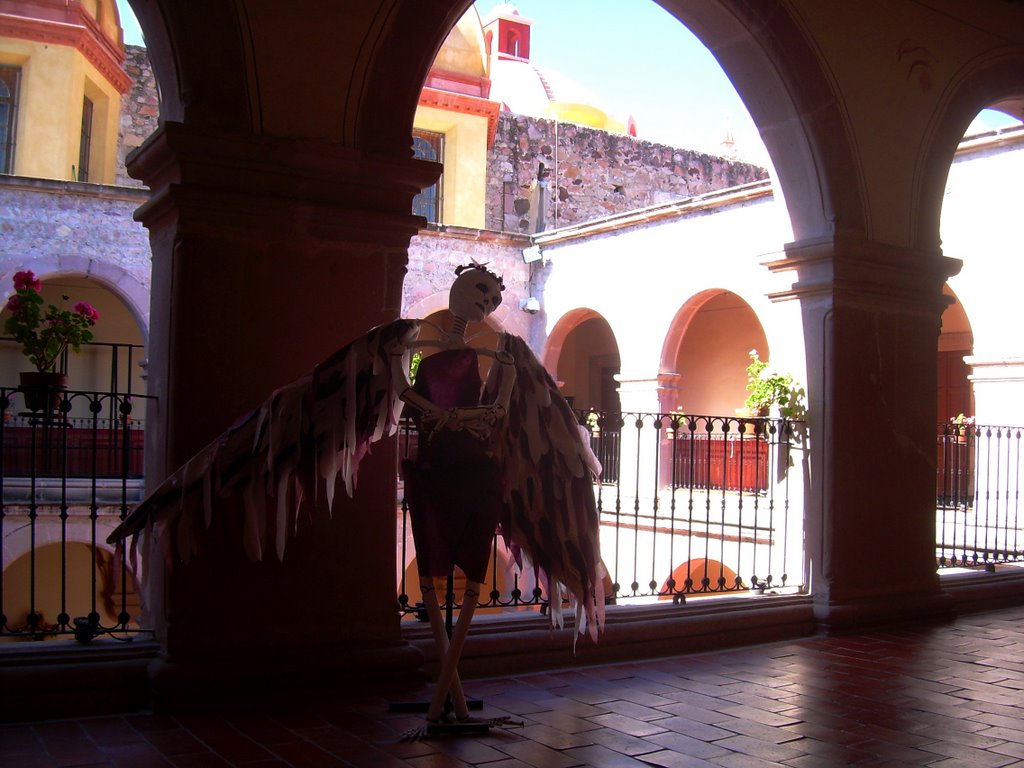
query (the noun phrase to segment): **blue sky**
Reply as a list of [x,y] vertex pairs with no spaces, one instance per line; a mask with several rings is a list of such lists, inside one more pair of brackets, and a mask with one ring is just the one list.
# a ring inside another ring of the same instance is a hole
[[[740,157],[764,165],[768,159],[753,122],[724,72],[707,49],[693,34],[652,0],[515,0],[516,9],[533,21],[531,62],[543,69],[551,69],[576,82],[595,95],[598,104],[621,116],[634,115],[640,138],[697,150],[718,152],[727,129],[733,134]],[[117,0],[126,44],[144,45],[141,32],[126,0]],[[992,129],[1016,123],[1000,113],[985,112],[985,124]],[[497,4],[497,0],[480,0],[475,4],[482,17]]]
[[[728,128],[732,131],[741,154],[763,156],[763,147],[748,113],[718,63],[700,41],[672,16],[651,0],[517,0],[513,3],[522,15],[532,20],[531,62],[543,69],[550,68],[579,83],[617,114],[635,116],[639,137],[688,148],[718,151]],[[498,4],[495,0],[481,0],[475,4],[482,17]]]

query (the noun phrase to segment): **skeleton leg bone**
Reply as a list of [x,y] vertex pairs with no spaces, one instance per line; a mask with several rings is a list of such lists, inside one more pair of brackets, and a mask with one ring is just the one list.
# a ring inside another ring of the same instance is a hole
[[[442,715],[445,702],[450,690],[458,689],[461,694],[461,683],[459,682],[457,666],[467,637],[469,628],[478,600],[480,583],[468,581],[461,610],[450,641],[445,649],[439,648],[444,653],[436,689],[427,716],[428,721],[437,721]],[[456,716],[460,719],[467,719],[468,713],[463,695],[461,712],[457,711]],[[437,601],[435,596],[435,606]]]
[[[450,644],[440,606],[440,601],[432,578],[428,575],[421,574],[421,591],[430,622],[438,652],[439,658],[444,659],[450,651]],[[458,673],[456,669],[449,686],[449,692],[451,696],[454,711],[457,718],[464,721],[468,716],[468,708]]]

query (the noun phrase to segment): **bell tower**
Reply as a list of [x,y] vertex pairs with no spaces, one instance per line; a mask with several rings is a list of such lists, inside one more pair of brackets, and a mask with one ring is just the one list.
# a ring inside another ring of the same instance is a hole
[[528,61],[530,54],[530,44],[532,20],[521,16],[518,10],[509,2],[493,8],[485,18],[483,24],[488,54],[492,57]]

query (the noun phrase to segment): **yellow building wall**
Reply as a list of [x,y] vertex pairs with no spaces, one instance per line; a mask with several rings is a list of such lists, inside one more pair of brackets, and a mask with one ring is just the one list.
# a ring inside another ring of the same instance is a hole
[[111,184],[115,179],[115,162],[119,122],[120,94],[84,56],[72,48],[3,37],[0,41],[0,63],[21,67],[14,167],[14,175],[74,181],[72,166],[78,167],[83,97],[88,95],[94,104],[94,110],[89,182]]
[[442,224],[482,229],[485,225],[486,166],[488,124],[485,117],[421,106],[417,110],[414,120],[414,128],[444,134],[444,158]]
[[489,60],[485,50],[484,36],[479,16],[475,8],[471,6],[461,18],[449,34],[433,63],[432,68],[448,72],[455,72],[472,76],[488,76]]

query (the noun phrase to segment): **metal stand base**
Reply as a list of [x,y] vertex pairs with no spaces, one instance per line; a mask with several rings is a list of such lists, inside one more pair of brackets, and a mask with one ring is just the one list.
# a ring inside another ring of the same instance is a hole
[[428,724],[426,730],[427,735],[466,735],[485,734],[489,732],[491,726],[489,722],[456,722],[444,723]]
[[[425,712],[429,710],[429,702],[423,701],[415,702],[393,702],[388,705],[388,712],[404,713]],[[483,701],[478,699],[467,699],[467,706],[470,711],[477,711],[483,709]],[[446,714],[451,711],[450,701],[446,708]]]

